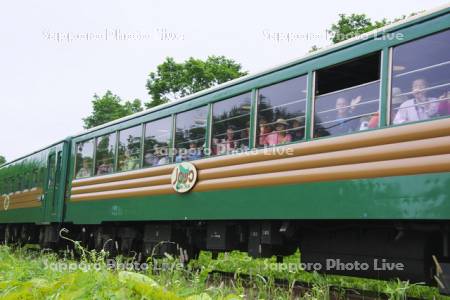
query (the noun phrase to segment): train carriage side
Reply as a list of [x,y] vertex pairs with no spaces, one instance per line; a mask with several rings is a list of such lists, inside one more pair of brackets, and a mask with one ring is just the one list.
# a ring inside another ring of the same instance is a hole
[[[372,265],[377,258],[405,265],[403,270],[345,270],[344,274],[382,278],[398,277],[415,281],[429,281],[433,272],[432,253],[444,260],[449,258],[448,247],[450,216],[450,50],[450,9],[446,7],[368,36],[364,39],[350,41],[282,67],[236,81],[159,108],[102,126],[73,138],[65,220],[86,244],[100,248],[110,239],[117,241],[119,251],[139,250],[146,255],[176,250],[170,244],[160,247],[160,241],[173,241],[185,248],[189,256],[194,257],[203,249],[216,253],[235,249],[245,251],[254,257],[284,256],[300,248],[303,262],[320,263],[324,267],[328,258],[351,264],[354,260]],[[196,185],[187,193],[175,192],[171,175],[181,162],[190,162],[198,173]],[[328,273],[343,273],[333,268]]]
[[65,140],[8,163],[0,167],[0,192],[1,198],[0,215],[1,239],[9,242],[32,243],[44,243],[45,240],[39,241],[40,236],[42,240],[51,235],[56,242],[56,233],[49,224],[60,224],[63,219],[63,209],[70,140]]

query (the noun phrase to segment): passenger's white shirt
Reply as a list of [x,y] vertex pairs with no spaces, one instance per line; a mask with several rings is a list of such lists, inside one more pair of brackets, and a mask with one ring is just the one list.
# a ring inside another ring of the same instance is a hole
[[[415,105],[416,103],[415,99],[409,99],[401,104],[395,116],[393,123],[398,124],[428,119],[432,117],[437,113],[438,109],[438,102],[433,102],[422,105]],[[437,100],[434,98],[427,98],[427,102]]]

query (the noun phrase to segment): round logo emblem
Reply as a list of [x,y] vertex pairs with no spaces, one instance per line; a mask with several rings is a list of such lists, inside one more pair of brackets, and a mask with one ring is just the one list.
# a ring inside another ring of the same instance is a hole
[[188,162],[183,162],[176,165],[172,172],[171,179],[171,183],[174,190],[179,193],[183,193],[187,192],[193,188],[196,182],[197,178],[197,171],[194,165]]
[[10,203],[10,196],[8,195],[6,195],[4,196],[3,207],[5,211],[9,209]]

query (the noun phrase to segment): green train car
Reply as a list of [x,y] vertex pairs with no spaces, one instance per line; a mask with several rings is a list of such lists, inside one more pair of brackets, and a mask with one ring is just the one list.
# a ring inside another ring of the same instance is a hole
[[[180,246],[188,257],[196,257],[201,250],[219,252],[235,250],[245,251],[254,257],[287,256],[300,249],[302,264],[320,266],[323,272],[381,278],[395,278],[432,282],[435,272],[433,254],[444,266],[449,261],[450,203],[450,9],[447,5],[338,44],[269,70],[237,79],[167,104],[108,123],[71,137],[0,167],[0,238],[8,242],[34,242],[46,247],[61,247],[60,229],[69,228],[71,238],[82,241],[87,247],[100,249],[106,244],[112,252],[127,253],[132,250],[147,256],[151,254],[176,253]],[[330,267],[329,261],[338,261],[349,266],[364,263],[369,267],[364,269]],[[391,269],[382,267],[391,264],[403,267]],[[386,264],[374,267],[374,261]]]

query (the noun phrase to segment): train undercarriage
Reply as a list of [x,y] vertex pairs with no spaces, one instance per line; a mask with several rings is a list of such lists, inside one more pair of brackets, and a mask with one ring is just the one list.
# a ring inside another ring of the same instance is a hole
[[[112,255],[138,253],[141,260],[151,257],[160,257],[167,253],[174,255],[182,255],[185,260],[196,258],[202,250],[212,251],[214,259],[221,252],[236,250],[248,253],[250,257],[260,258],[276,256],[278,263],[282,263],[285,256],[292,255],[300,248],[301,257],[300,268],[314,272],[381,279],[397,278],[414,282],[424,282],[428,284],[435,284],[436,264],[433,257],[446,269],[450,264],[449,252],[450,224],[446,222],[428,221],[399,222],[395,221],[295,221],[253,220],[251,221],[195,221],[104,223],[100,225],[55,224],[38,226],[33,224],[12,224],[0,225],[0,240],[10,243],[23,244],[40,244],[41,248],[66,249],[74,245],[65,238],[78,241],[87,249],[106,250]],[[444,281],[448,274],[443,274]],[[68,230],[61,232],[64,227]]]

